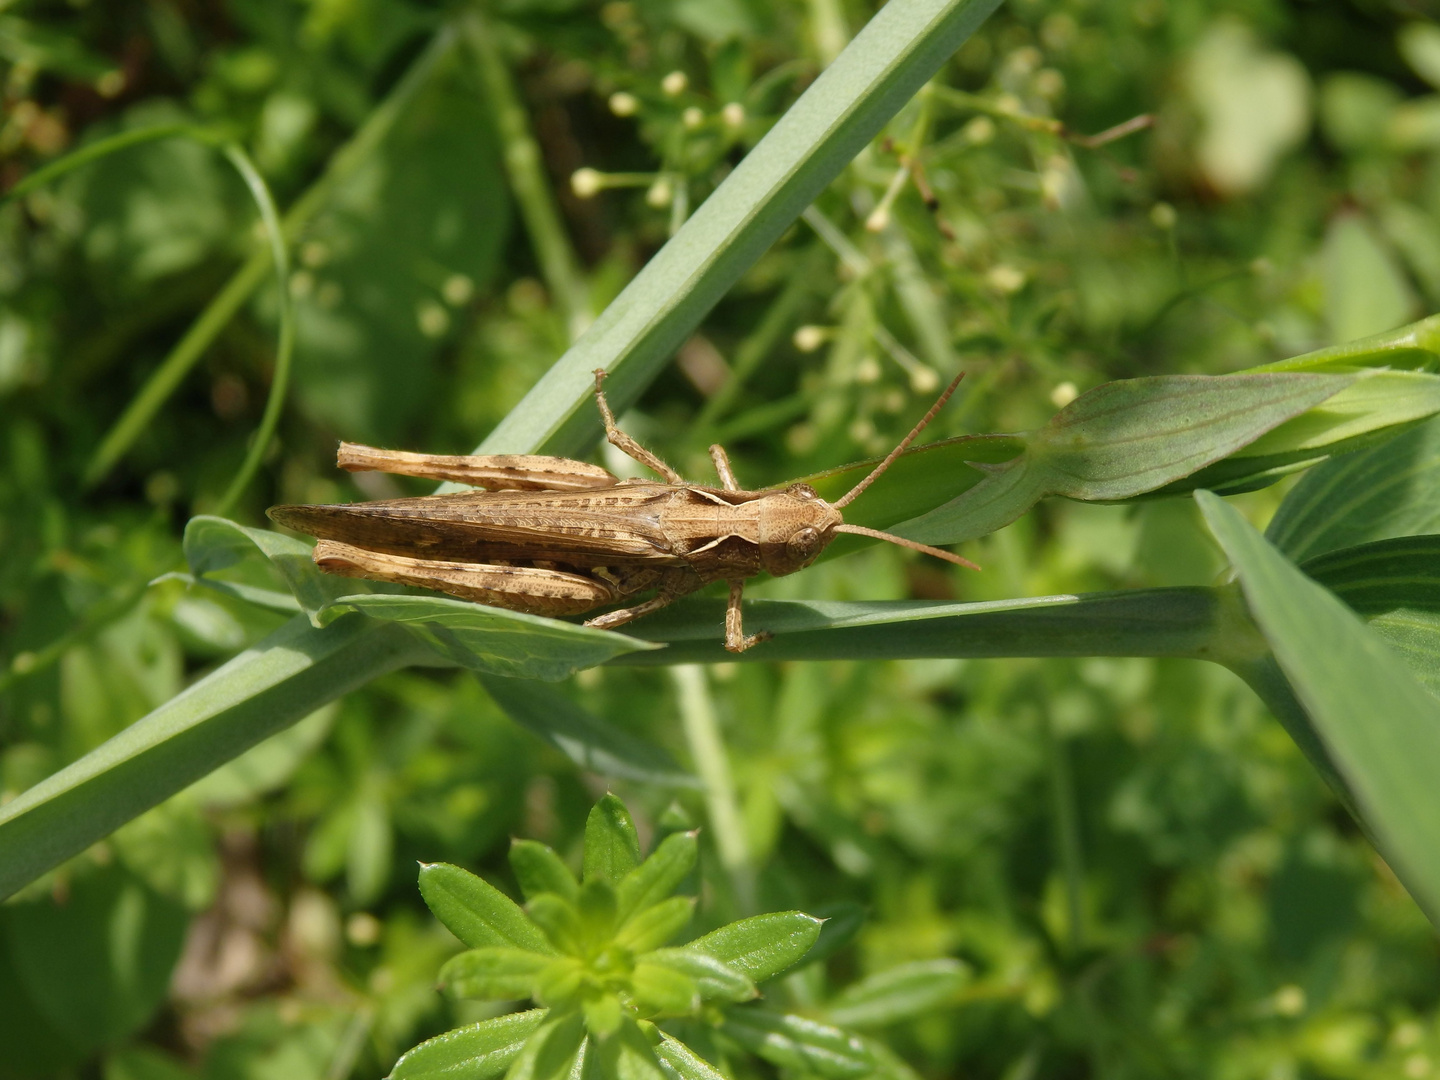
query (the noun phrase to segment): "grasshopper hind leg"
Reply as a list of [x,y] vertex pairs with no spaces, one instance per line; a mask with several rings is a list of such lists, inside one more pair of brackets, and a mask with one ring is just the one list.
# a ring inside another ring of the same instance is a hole
[[610,583],[580,574],[532,566],[416,559],[375,552],[335,541],[320,540],[314,549],[313,560],[320,569],[331,574],[422,587],[481,604],[532,614],[554,616],[581,614],[620,599],[620,594]]

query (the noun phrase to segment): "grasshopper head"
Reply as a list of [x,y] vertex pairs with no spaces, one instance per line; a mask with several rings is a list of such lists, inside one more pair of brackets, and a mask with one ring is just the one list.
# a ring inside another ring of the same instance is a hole
[[840,512],[824,500],[808,484],[798,483],[766,496],[764,510],[760,518],[760,550],[763,569],[773,576],[787,575],[810,565],[833,538],[835,527],[843,522]]

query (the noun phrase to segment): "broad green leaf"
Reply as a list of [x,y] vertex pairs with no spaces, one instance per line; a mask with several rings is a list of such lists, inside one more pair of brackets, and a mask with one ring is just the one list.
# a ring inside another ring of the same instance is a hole
[[1418,301],[1392,251],[1384,244],[1363,214],[1353,211],[1343,211],[1333,218],[1327,230],[1321,256],[1325,296],[1324,308],[1331,330],[1331,339],[1336,342],[1346,342],[1391,329],[1414,316]]
[[953,959],[938,959],[902,964],[878,973],[851,985],[826,1007],[826,1016],[833,1022],[844,1026],[867,1027],[881,1026],[912,1018],[953,1000],[957,992],[969,981],[970,971],[965,965]]
[[178,903],[158,895],[121,867],[113,866],[73,878],[64,904],[47,897],[0,907],[0,950],[8,953],[19,983],[43,1016],[71,1044],[91,1050],[120,1040],[145,1025],[164,1001],[172,968],[179,959],[190,916]]
[[753,1007],[728,1010],[721,1030],[750,1051],[780,1067],[816,1074],[829,1080],[854,1080],[871,1072],[875,1066],[874,1058],[860,1039],[838,1028],[799,1016],[771,1012]]
[[617,413],[633,402],[717,301],[992,12],[999,0],[892,0],[878,12],[691,217],[483,443],[478,453],[537,452],[575,456],[601,431],[593,401],[594,371],[599,366],[611,372],[606,390]]
[[1394,537],[1440,532],[1440,420],[1435,418],[1385,443],[1326,462],[1306,475],[1284,499],[1265,532],[1268,539],[1293,560],[1304,561],[1333,550]]
[[670,896],[695,866],[698,856],[698,834],[694,831],[673,834],[665,839],[642,864],[629,872],[621,879],[617,888],[620,919],[624,919]]
[[553,893],[570,902],[577,898],[579,887],[574,875],[554,851],[548,846],[533,840],[513,839],[509,854],[510,865],[527,900],[546,892]]
[[680,767],[664,749],[593,716],[559,691],[530,680],[499,677],[482,673],[479,677],[486,690],[512,720],[557,748],[581,768],[608,776],[662,785],[693,787],[699,782]]
[[700,987],[694,978],[672,966],[647,962],[643,959],[636,962],[632,974],[633,993],[644,1011],[675,1016],[691,1014],[699,1008],[701,1001]]
[[613,883],[618,883],[641,862],[638,835],[630,815],[623,802],[612,794],[606,794],[589,812],[585,832],[582,878],[586,880],[597,878]]
[[671,1080],[724,1080],[723,1076],[712,1066],[693,1052],[687,1045],[668,1035],[664,1035],[661,1041],[654,1051],[663,1069]]
[[627,652],[655,648],[652,644],[614,632],[589,628],[558,620],[442,597],[366,594],[343,596],[322,610],[319,617],[326,625],[348,612],[359,612],[374,620],[403,624],[448,662],[488,674],[556,681]]
[[528,901],[525,910],[529,917],[559,952],[569,955],[579,954],[583,950],[582,928],[576,905],[552,893],[541,893]]
[[910,601],[859,603],[819,601],[754,601],[744,604],[747,629],[772,631],[774,639],[737,656],[722,649],[724,601],[687,600],[647,620],[647,636],[670,644],[663,652],[631,654],[616,661],[623,664],[729,662],[771,662],[785,660],[1044,656],[1150,656],[1213,657],[1226,640],[1234,614],[1220,590],[1200,587],[1177,587],[973,603]]
[[532,951],[506,947],[486,947],[465,951],[451,958],[441,969],[438,979],[441,988],[454,997],[486,1000],[512,1000],[530,998],[537,973],[550,962],[549,957]]
[[1370,627],[1405,661],[1415,679],[1435,696],[1440,697],[1440,534],[1390,539],[1330,552],[1302,564],[1301,570],[1327,587],[1364,618]]
[[1282,424],[1236,454],[1156,492],[1161,495],[1181,493],[1203,488],[1229,494],[1263,487],[1288,474],[1336,456],[1358,451],[1393,438],[1409,427],[1440,412],[1440,375],[1406,371],[1363,370],[1355,382],[1319,405]]
[[896,528],[903,536],[933,544],[953,543],[987,534],[1015,520],[1044,496],[1061,495],[1076,499],[1111,501],[1132,498],[1168,485],[1238,451],[1281,423],[1333,396],[1353,381],[1354,376],[1241,374],[1225,376],[1156,376],[1109,383],[1082,395],[1026,440],[1025,452],[1010,462],[987,469],[986,478],[953,500]]
[[547,1010],[537,1009],[503,1016],[452,1030],[422,1043],[401,1056],[390,1074],[390,1080],[491,1080],[504,1074],[547,1015]]
[[356,619],[316,633],[304,619],[297,618],[75,762],[0,807],[0,897],[4,897],[198,779],[331,700],[381,674],[424,657],[423,646],[397,627],[378,632]]
[[264,555],[279,572],[296,601],[315,627],[322,626],[320,611],[337,598],[355,590],[348,579],[323,574],[313,563],[310,545],[272,530],[251,529],[224,518],[201,515],[190,519],[185,528],[183,546],[185,557],[192,573],[198,581],[245,599],[247,595],[237,590],[245,586],[207,577],[217,572],[230,569],[258,552]]
[[784,971],[803,958],[819,937],[822,920],[798,911],[764,914],[733,922],[687,944],[684,948],[712,956],[759,984]]
[[477,876],[450,863],[422,864],[419,876],[419,888],[426,903],[434,914],[454,935],[471,948],[512,947],[544,954],[554,953],[544,936],[522,909],[497,889]]
[[636,961],[672,968],[695,981],[701,998],[705,1000],[719,999],[731,1002],[745,1001],[757,997],[758,991],[751,979],[741,972],[710,955],[692,948],[659,948],[641,955]]
[[673,896],[640,911],[631,917],[621,928],[615,938],[616,943],[636,953],[646,952],[661,947],[676,936],[689,922],[695,906],[695,897]]
[[1440,705],[1410,674],[1403,662],[1337,597],[1305,576],[1245,521],[1238,512],[1213,495],[1202,492],[1196,495],[1209,526],[1234,566],[1252,614],[1355,797],[1365,821],[1391,865],[1433,921],[1440,921],[1440,816],[1434,813],[1434,763],[1440,760]]

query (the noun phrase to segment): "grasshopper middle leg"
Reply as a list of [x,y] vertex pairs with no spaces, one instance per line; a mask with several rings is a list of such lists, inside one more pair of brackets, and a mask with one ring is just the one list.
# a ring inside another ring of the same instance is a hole
[[663,477],[670,484],[681,485],[686,482],[675,470],[641,445],[631,436],[618,428],[603,391],[603,381],[607,374],[604,368],[597,368],[594,373],[596,382],[595,394],[597,403],[605,428],[607,440],[618,449]]

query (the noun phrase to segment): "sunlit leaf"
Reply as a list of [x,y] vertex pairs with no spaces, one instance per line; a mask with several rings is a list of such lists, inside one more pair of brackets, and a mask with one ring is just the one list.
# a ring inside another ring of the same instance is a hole
[[728,924],[687,944],[686,949],[703,953],[713,957],[758,983],[784,971],[805,956],[820,934],[821,920],[801,912],[791,911],[759,915]]
[[464,943],[472,948],[510,947],[548,954],[554,952],[541,932],[515,903],[481,878],[449,863],[422,864],[418,884],[426,903],[439,920]]
[[731,1009],[727,1014],[722,1030],[751,1052],[781,1067],[809,1072],[830,1080],[853,1080],[872,1071],[875,1066],[873,1057],[860,1039],[838,1028],[799,1016],[776,1013],[753,1007]]
[[1402,661],[1337,597],[1305,576],[1246,522],[1237,511],[1209,493],[1196,494],[1208,524],[1235,567],[1254,618],[1356,798],[1367,823],[1389,861],[1434,922],[1440,915],[1440,816],[1433,814],[1433,763],[1440,759],[1440,705],[1411,675]]
[[503,1075],[548,1014],[546,1010],[537,1009],[487,1020],[450,1031],[424,1042],[402,1055],[389,1075],[392,1080],[486,1080]]
[[1338,393],[1353,381],[1351,376],[1244,374],[1227,376],[1154,376],[1106,384],[1080,396],[1026,441],[1025,451],[1011,462],[989,469],[986,478],[953,500],[896,528],[902,535],[931,544],[952,543],[987,534],[1015,520],[1045,495],[1058,495],[1087,500],[1122,500],[1161,488],[1239,450],[1282,423]]

